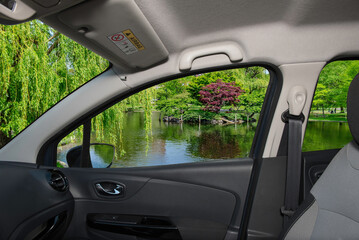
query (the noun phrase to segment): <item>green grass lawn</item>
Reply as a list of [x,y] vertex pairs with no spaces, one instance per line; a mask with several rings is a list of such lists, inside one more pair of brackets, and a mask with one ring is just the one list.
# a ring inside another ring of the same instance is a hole
[[309,120],[318,121],[336,121],[347,122],[347,117],[346,113],[332,113],[334,114],[327,113],[323,116],[322,114],[315,113],[311,113],[309,119]]

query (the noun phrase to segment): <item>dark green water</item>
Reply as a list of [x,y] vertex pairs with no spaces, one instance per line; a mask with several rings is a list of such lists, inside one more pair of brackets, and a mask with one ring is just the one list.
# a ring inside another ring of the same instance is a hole
[[[123,137],[125,154],[114,161],[112,167],[126,167],[145,166],[162,165],[206,161],[214,159],[226,159],[246,157],[249,155],[256,127],[256,123],[252,124],[224,125],[187,124],[165,123],[159,120],[159,113],[153,113],[152,130],[152,137],[150,141],[146,141],[146,137],[143,113],[137,112],[130,112],[125,115]],[[310,151],[340,148],[352,140],[347,123],[331,122],[309,122],[308,124],[302,151]],[[65,160],[66,151],[59,153],[59,160]],[[115,144],[105,140],[105,143]]]
[[308,151],[323,150],[330,149],[341,148],[352,140],[352,137],[349,130],[348,123],[336,122],[309,122],[307,127],[305,136],[303,144],[303,152]]

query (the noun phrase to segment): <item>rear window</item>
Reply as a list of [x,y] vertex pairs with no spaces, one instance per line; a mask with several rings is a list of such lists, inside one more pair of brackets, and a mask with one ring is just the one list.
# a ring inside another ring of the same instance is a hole
[[0,25],[0,47],[1,51],[0,66],[0,148],[4,145],[51,107],[74,90],[106,69],[109,65],[108,61],[90,51],[48,26],[37,20],[13,26]]
[[352,138],[347,121],[347,94],[349,86],[352,80],[359,73],[359,61],[355,60],[349,61],[338,61],[330,63],[323,69],[320,75],[314,97],[303,144],[303,151],[311,151],[341,148],[352,140]]

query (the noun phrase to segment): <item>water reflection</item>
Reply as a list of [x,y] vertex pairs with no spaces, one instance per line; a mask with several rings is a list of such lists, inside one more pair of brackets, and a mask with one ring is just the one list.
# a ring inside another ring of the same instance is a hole
[[143,113],[135,112],[126,114],[123,133],[124,139],[124,149],[126,153],[121,157],[113,162],[113,167],[134,166],[144,166],[170,164],[203,161],[214,159],[219,159],[238,158],[248,156],[250,150],[253,137],[254,137],[255,125],[248,125],[244,124],[238,125],[210,125],[166,123],[159,121],[159,113],[153,113],[152,134],[152,138],[147,153],[143,118]]

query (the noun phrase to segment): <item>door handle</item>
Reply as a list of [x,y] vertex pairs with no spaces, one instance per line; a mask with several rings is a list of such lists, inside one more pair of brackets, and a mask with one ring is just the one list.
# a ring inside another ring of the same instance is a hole
[[105,182],[101,183],[96,183],[95,186],[97,193],[101,195],[102,196],[122,196],[124,191],[124,187],[122,185],[115,183],[108,182]]

